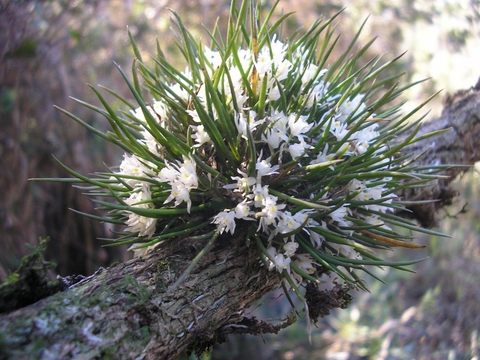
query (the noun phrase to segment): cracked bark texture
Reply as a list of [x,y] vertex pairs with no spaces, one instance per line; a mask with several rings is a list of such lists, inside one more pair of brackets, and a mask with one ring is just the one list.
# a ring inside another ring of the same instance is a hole
[[[0,316],[0,359],[70,359],[173,359],[188,347],[193,350],[205,348],[223,340],[227,333],[234,332],[236,327],[242,332],[262,333],[266,329],[251,319],[244,318],[244,312],[252,303],[279,286],[280,280],[275,272],[269,272],[259,264],[254,246],[246,247],[245,232],[239,231],[233,237],[223,235],[181,286],[170,294],[167,291],[202,247],[204,243],[178,239],[143,257],[102,270],[65,290],[29,306]],[[449,128],[454,130],[412,145],[409,150],[419,154],[430,147],[421,164],[454,164],[471,165],[480,158],[480,150],[476,145],[480,136],[480,91],[474,89],[449,97],[441,118],[425,124],[421,133]],[[405,200],[440,199],[434,203],[412,207],[412,215],[424,226],[432,226],[439,208],[451,202],[455,192],[449,188],[450,182],[466,168],[452,167],[448,172],[449,178],[437,181],[430,187],[398,194]]]
[[418,136],[434,131],[446,129],[450,130],[434,137],[415,143],[406,148],[403,152],[417,154],[425,152],[424,156],[419,159],[419,164],[427,166],[432,165],[453,165],[445,172],[446,178],[434,181],[427,187],[407,190],[397,193],[401,199],[410,201],[417,200],[436,200],[435,202],[408,207],[413,213],[404,215],[416,219],[422,227],[431,228],[437,224],[439,211],[443,207],[451,204],[457,192],[450,187],[451,182],[459,175],[463,173],[480,160],[480,109],[480,78],[477,85],[468,90],[461,90],[452,95],[447,95],[444,100],[444,108],[441,115],[438,119],[427,122],[422,126]]
[[[227,329],[243,321],[243,312],[250,304],[278,286],[279,280],[277,275],[260,266],[255,247],[246,248],[245,241],[232,241],[231,237],[224,236],[202,260],[194,271],[178,289],[168,295],[167,290],[181,274],[204,244],[197,242],[172,241],[160,250],[143,257],[99,271],[92,276],[70,287],[67,291],[58,293],[25,308],[0,316],[0,358],[25,359],[81,359],[173,359],[189,346],[193,349],[207,347],[216,343]],[[245,233],[239,232],[240,239],[245,237]],[[239,325],[245,331],[246,325]]]

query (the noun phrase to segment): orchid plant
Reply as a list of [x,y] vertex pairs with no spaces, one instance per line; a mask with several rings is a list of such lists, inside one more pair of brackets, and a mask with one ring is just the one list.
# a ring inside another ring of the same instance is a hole
[[210,35],[208,46],[194,39],[177,14],[173,12],[181,52],[189,66],[181,71],[165,58],[159,45],[153,68],[147,66],[131,35],[131,41],[135,55],[131,77],[118,67],[134,99],[133,103],[112,90],[105,89],[124,103],[124,109],[116,111],[98,90],[92,87],[104,108],[75,100],[107,118],[112,130],[104,133],[65,110],[61,111],[96,134],[122,148],[125,154],[119,166],[89,177],[63,166],[76,179],[70,180],[88,184],[85,188],[106,215],[102,217],[86,214],[92,218],[122,226],[112,244],[129,246],[139,256],[169,241],[204,238],[208,243],[177,282],[181,282],[220,235],[229,233],[231,241],[246,241],[257,248],[259,261],[282,278],[285,289],[292,289],[302,299],[302,285],[321,282],[322,276],[334,276],[361,288],[366,288],[358,272],[362,271],[374,276],[369,266],[390,266],[401,269],[415,261],[397,263],[384,260],[375,253],[397,246],[417,248],[413,241],[416,231],[430,232],[395,214],[408,204],[396,196],[397,190],[422,186],[439,176],[440,167],[425,168],[415,164],[416,155],[403,151],[408,145],[434,134],[416,137],[422,116],[412,119],[424,104],[403,115],[398,97],[413,84],[399,87],[400,74],[381,80],[379,75],[394,64],[400,57],[382,63],[382,57],[362,60],[373,41],[354,51],[360,31],[343,54],[334,60],[331,54],[335,46],[334,23],[340,13],[327,20],[317,20],[305,34],[298,33],[287,41],[282,41],[281,24],[292,14],[286,14],[272,22],[276,3],[262,23],[256,15],[259,11],[253,1],[245,0],[238,7],[233,0],[226,37],[216,28]]

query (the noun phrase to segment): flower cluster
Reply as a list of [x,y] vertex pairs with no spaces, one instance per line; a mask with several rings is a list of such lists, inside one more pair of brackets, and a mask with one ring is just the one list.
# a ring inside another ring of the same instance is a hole
[[169,184],[171,188],[171,193],[165,201],[164,203],[168,203],[175,199],[175,203],[174,206],[177,206],[183,202],[187,203],[187,211],[190,213],[191,206],[190,191],[198,187],[198,181],[195,162],[192,157],[184,157],[183,162],[177,161],[177,164],[171,164],[165,161],[166,166],[159,172],[158,181]]
[[[432,179],[432,170],[412,166],[411,155],[399,152],[414,140],[414,133],[395,144],[395,139],[415,126],[407,121],[414,112],[401,116],[398,105],[389,105],[399,94],[394,87],[379,95],[379,90],[393,78],[375,81],[378,74],[397,59],[378,67],[374,61],[356,71],[356,57],[342,57],[342,62],[327,66],[327,51],[317,56],[317,41],[326,27],[317,22],[300,41],[283,42],[266,27],[252,37],[240,38],[246,31],[240,16],[236,23],[237,31],[230,32],[223,48],[214,40],[212,47],[198,45],[179,20],[178,25],[183,37],[183,51],[189,66],[182,71],[177,70],[160,54],[156,59],[156,71],[151,71],[139,57],[137,70],[154,98],[145,100],[138,89],[139,80],[134,72],[134,83],[121,71],[139,106],[118,114],[102,112],[114,126],[115,132],[100,135],[127,150],[118,171],[88,181],[95,187],[94,195],[113,196],[119,204],[95,200],[111,213],[103,220],[127,225],[117,243],[132,244],[135,250],[149,248],[181,234],[185,236],[201,234],[214,239],[225,232],[235,236],[241,227],[257,245],[260,260],[270,271],[277,271],[296,292],[304,281],[317,281],[324,274],[334,274],[361,287],[362,283],[355,270],[367,271],[365,266],[395,265],[375,257],[374,250],[398,246],[414,247],[410,237],[395,231],[393,225],[413,229],[413,225],[395,215],[394,210],[403,208],[395,193],[400,188],[420,185]],[[330,41],[331,33],[324,37],[325,44]]]
[[[387,212],[395,195],[389,187],[390,177],[377,176],[375,181],[352,178],[346,186],[352,200],[335,206],[329,193],[320,188],[308,193],[303,206],[291,206],[287,197],[279,198],[269,187],[289,172],[287,176],[299,179],[311,169],[326,167],[325,175],[334,171],[338,163],[366,153],[372,143],[376,148],[368,154],[372,158],[383,158],[387,146],[375,140],[380,136],[377,119],[368,111],[362,93],[346,97],[343,103],[338,104],[338,99],[344,94],[328,92],[330,84],[322,79],[329,69],[321,69],[304,57],[304,48],[299,48],[293,53],[288,52],[288,45],[278,40],[274,36],[270,39],[271,47],[262,48],[257,57],[253,52],[242,49],[222,61],[220,52],[205,48],[203,56],[210,70],[195,83],[192,72],[186,70],[182,73],[192,84],[190,91],[175,84],[171,87],[178,98],[188,99],[187,94],[197,88],[197,104],[184,112],[190,120],[189,129],[191,138],[195,143],[189,156],[173,164],[164,159],[165,167],[155,174],[151,168],[137,160],[134,165],[120,167],[123,175],[148,176],[153,181],[170,184],[170,193],[163,204],[175,201],[174,208],[185,202],[189,213],[192,203],[190,192],[198,187],[198,169],[191,154],[213,154],[216,149],[200,115],[210,110],[204,76],[211,77],[223,62],[227,67],[216,90],[228,89],[224,98],[228,112],[232,113],[240,147],[247,145],[255,147],[255,157],[239,163],[236,176],[230,176],[232,183],[223,184],[219,190],[226,198],[233,191],[232,205],[212,216],[211,222],[217,226],[217,231],[235,233],[237,222],[254,222],[258,231],[266,235],[269,268],[291,273],[290,264],[292,258],[299,269],[308,274],[315,273],[315,261],[307,251],[297,253],[300,244],[295,240],[300,229],[308,238],[313,249],[320,249],[326,234],[332,227],[338,230],[351,228],[355,219],[390,231],[379,214]],[[264,83],[266,87],[253,93],[264,91],[266,105],[261,116],[249,106],[249,95],[245,88],[244,77],[251,78],[258,73],[258,83]],[[297,111],[284,111],[279,100],[281,94],[287,92],[285,80],[296,78],[302,85],[297,93],[305,97]],[[158,149],[162,147],[151,135],[152,131],[141,108],[132,111],[144,128],[141,132],[145,137],[139,141],[145,144],[152,153],[159,155]],[[137,232],[139,236],[152,236],[155,224],[143,217],[129,212],[128,231]],[[157,116],[159,126],[169,130],[169,121],[162,120],[171,118],[166,101],[154,100],[150,113]],[[361,259],[354,242],[349,245],[332,243],[329,254],[342,254],[354,259]],[[210,116],[214,123],[219,122],[220,112],[214,108]],[[376,171],[386,170],[391,162],[378,163]],[[306,186],[300,183],[291,189],[300,194]],[[149,188],[143,184],[143,198],[148,198]],[[314,199],[311,204],[326,204],[320,208],[308,206],[310,199]],[[313,116],[319,109],[323,110],[321,117]],[[251,136],[255,144],[249,144]],[[288,168],[282,164],[292,163]],[[126,154],[125,159],[134,159]]]

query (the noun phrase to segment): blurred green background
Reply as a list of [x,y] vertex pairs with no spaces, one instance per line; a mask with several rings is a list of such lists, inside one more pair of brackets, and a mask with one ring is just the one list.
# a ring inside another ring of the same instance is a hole
[[[128,97],[128,91],[112,61],[128,71],[132,64],[133,56],[128,43],[127,26],[134,35],[145,58],[155,53],[155,42],[157,38],[167,56],[180,67],[168,6],[178,11],[195,36],[207,39],[204,28],[212,29],[216,22],[224,30],[229,9],[229,0],[59,0],[27,1],[0,0],[0,278],[16,268],[27,251],[25,243],[37,244],[39,236],[50,236],[46,258],[58,264],[57,273],[63,276],[74,274],[91,274],[99,267],[128,259],[131,255],[123,248],[102,248],[98,237],[110,237],[111,228],[75,214],[69,208],[94,213],[92,202],[69,184],[29,182],[30,177],[67,177],[53,160],[52,153],[69,167],[86,174],[119,164],[122,154],[55,110],[53,104],[66,109],[95,127],[106,128],[107,122],[70,100],[72,96],[92,103],[98,103],[86,84],[102,84]],[[261,338],[243,336],[232,337],[231,341],[214,349],[211,359],[478,359],[480,351],[480,208],[478,171],[473,169],[455,183],[461,194],[454,205],[441,214],[440,229],[450,235],[452,239],[423,237],[420,241],[428,248],[415,251],[397,250],[389,254],[393,260],[429,257],[414,268],[416,275],[387,269],[379,274],[389,285],[370,281],[370,293],[355,293],[356,300],[349,309],[337,312],[319,322],[310,344],[304,319],[276,336]],[[339,53],[370,14],[359,43],[378,37],[371,51],[390,57],[408,50],[396,70],[406,73],[405,82],[431,77],[430,81],[414,88],[404,95],[410,109],[439,89],[450,92],[471,87],[480,75],[480,0],[349,0],[343,1],[281,0],[277,12],[297,12],[287,22],[284,31],[287,35],[300,28],[306,29],[319,16],[329,17],[346,6],[338,22]],[[284,300],[271,300],[279,295],[273,293],[253,315],[265,318],[280,318],[291,310]],[[433,119],[441,113],[441,95],[431,102],[429,119]],[[263,10],[267,11],[274,1],[264,1]]]

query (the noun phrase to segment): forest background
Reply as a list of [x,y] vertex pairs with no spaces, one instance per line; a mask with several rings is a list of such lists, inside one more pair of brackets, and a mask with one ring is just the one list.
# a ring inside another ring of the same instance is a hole
[[[4,278],[17,267],[28,250],[27,243],[38,244],[38,237],[50,237],[45,258],[58,264],[52,275],[91,274],[100,267],[129,259],[132,255],[123,248],[103,248],[97,237],[109,237],[110,228],[74,213],[70,208],[89,213],[94,211],[90,200],[69,184],[28,182],[29,177],[67,177],[53,160],[52,153],[65,164],[81,173],[88,174],[120,161],[122,154],[55,110],[54,104],[71,112],[98,128],[105,128],[107,124],[71,100],[70,96],[93,103],[97,101],[85,83],[102,84],[128,97],[128,90],[112,61],[128,70],[134,57],[130,50],[126,28],[130,29],[145,57],[154,54],[156,37],[173,63],[182,68],[179,62],[168,7],[175,9],[197,38],[205,36],[203,27],[212,28],[216,21],[225,29],[230,0],[148,0],[24,1],[0,0],[0,277]],[[305,323],[301,321],[277,335],[260,338],[236,336],[228,343],[214,349],[211,359],[248,359],[361,359],[471,359],[480,355],[480,216],[480,187],[478,170],[474,168],[456,183],[460,195],[455,203],[440,215],[439,230],[451,235],[451,239],[426,237],[419,240],[427,246],[425,250],[391,252],[391,258],[396,260],[429,257],[414,267],[416,275],[388,269],[379,274],[389,285],[371,282],[370,293],[355,293],[355,302],[347,309],[332,314],[319,323],[310,345]],[[285,34],[308,26],[320,16],[328,17],[345,7],[338,23],[338,31],[341,35],[337,51],[341,52],[365,19],[370,15],[358,44],[379,37],[370,51],[391,56],[407,51],[395,70],[405,72],[404,83],[432,77],[404,94],[408,109],[417,105],[438,89],[445,90],[429,104],[431,121],[440,115],[445,94],[474,86],[480,74],[480,0],[399,0],[391,1],[375,0],[337,1],[281,0],[278,9],[297,14],[286,23]],[[274,318],[285,312],[275,308],[290,305],[267,300],[254,314],[261,317]],[[264,1],[265,12],[271,7],[273,1]]]

